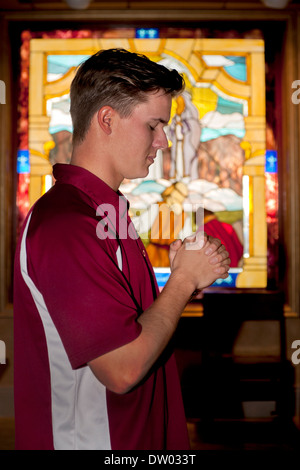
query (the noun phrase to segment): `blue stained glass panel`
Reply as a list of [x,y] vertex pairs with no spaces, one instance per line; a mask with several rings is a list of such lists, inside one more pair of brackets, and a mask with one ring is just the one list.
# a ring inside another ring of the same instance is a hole
[[137,28],[136,31],[136,38],[145,39],[145,38],[150,39],[160,38],[159,37],[159,29],[157,28]]
[[243,115],[243,104],[241,103],[236,102],[228,100],[220,96],[218,98],[217,106],[216,110],[223,114],[230,114],[236,112],[237,112]]
[[234,63],[233,65],[225,66],[224,68],[228,74],[232,76],[232,77],[242,81],[246,81],[247,79],[246,59],[245,57],[237,56],[226,56],[227,59],[232,61]]
[[266,153],[265,168],[265,172],[268,173],[277,173],[278,170],[277,165],[277,151],[273,150],[267,150]]
[[88,59],[89,55],[65,55],[49,55],[47,58],[48,69],[48,73],[53,74],[66,74],[71,67],[76,67],[84,61]]
[[17,156],[17,174],[26,174],[30,173],[30,165],[29,150],[19,150]]

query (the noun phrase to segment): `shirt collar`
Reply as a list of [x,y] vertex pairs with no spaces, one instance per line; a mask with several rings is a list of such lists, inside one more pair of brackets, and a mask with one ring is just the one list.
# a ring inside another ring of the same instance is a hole
[[70,184],[81,190],[95,201],[97,205],[104,203],[112,204],[116,209],[121,211],[122,216],[126,215],[129,208],[129,202],[120,191],[115,191],[106,184],[103,180],[84,168],[70,164],[57,163],[53,167],[53,177],[60,183]]

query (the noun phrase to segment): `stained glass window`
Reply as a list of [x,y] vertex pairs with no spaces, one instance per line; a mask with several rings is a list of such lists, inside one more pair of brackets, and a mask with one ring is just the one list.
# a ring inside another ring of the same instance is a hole
[[[212,235],[222,239],[230,252],[232,263],[229,279],[216,284],[243,287],[265,287],[267,282],[267,248],[265,200],[265,129],[264,44],[262,40],[250,39],[230,39],[164,38],[138,39],[133,32],[126,38],[94,38],[91,32],[74,32],[66,37],[35,38],[24,35],[27,48],[25,53],[23,97],[29,88],[28,117],[23,115],[24,132],[21,136],[20,150],[30,150],[30,174],[20,175],[19,204],[21,216],[52,184],[52,165],[57,162],[69,163],[72,149],[72,124],[69,112],[69,87],[77,66],[93,53],[102,48],[119,47],[146,54],[149,58],[170,68],[174,68],[184,75],[187,87],[182,95],[173,100],[171,119],[165,130],[169,141],[169,149],[159,153],[146,178],[138,180],[124,181],[120,189],[130,202],[130,214],[145,245],[158,277],[164,283],[169,273],[168,250],[171,241],[201,229]],[[204,219],[196,216],[204,210]],[[27,74],[30,60],[30,78]]]

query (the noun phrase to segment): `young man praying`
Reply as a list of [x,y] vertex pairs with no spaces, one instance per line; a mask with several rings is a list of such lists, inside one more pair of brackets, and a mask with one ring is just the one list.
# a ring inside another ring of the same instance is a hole
[[[14,302],[15,318],[15,397],[16,449],[54,450],[98,449],[121,450],[184,450],[189,448],[185,416],[175,361],[170,342],[182,313],[192,294],[208,286],[220,277],[226,278],[229,267],[228,253],[218,240],[204,236],[199,249],[191,249],[191,240],[175,241],[170,250],[171,275],[163,291],[159,293],[154,273],[143,244],[138,236],[120,237],[120,224],[130,227],[127,202],[118,189],[123,180],[146,177],[158,150],[169,146],[163,127],[169,122],[172,97],[184,90],[183,78],[174,70],[169,70],[143,56],[118,49],[99,51],[79,67],[71,86],[71,114],[73,122],[73,150],[71,164],[57,164],[52,168],[56,183],[32,208],[25,222],[16,253]],[[107,226],[107,236],[98,236],[99,224],[104,220]],[[110,220],[106,207],[114,208],[117,216]]]

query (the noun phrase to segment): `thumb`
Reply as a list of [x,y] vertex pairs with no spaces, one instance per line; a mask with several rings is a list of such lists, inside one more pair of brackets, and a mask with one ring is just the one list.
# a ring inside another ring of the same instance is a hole
[[200,231],[199,231],[185,239],[185,248],[188,250],[198,250],[202,249],[206,242],[207,238],[205,233]]
[[183,242],[179,239],[177,240],[176,240],[170,244],[169,256],[170,266],[172,268],[173,261],[179,248],[181,247],[182,243]]

